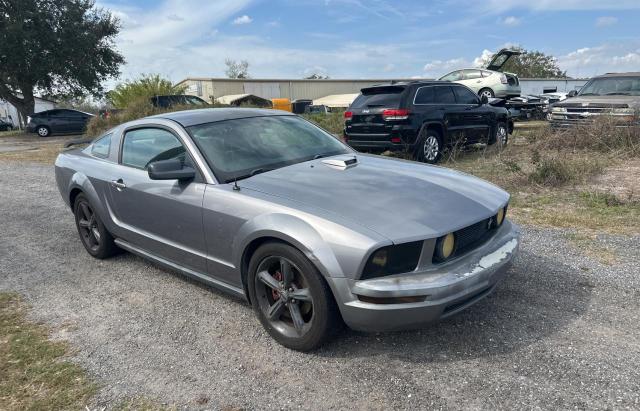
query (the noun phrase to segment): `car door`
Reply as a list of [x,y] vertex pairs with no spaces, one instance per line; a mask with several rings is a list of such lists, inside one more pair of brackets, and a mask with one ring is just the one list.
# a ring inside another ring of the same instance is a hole
[[457,104],[453,90],[451,85],[447,84],[440,85],[434,86],[434,101],[437,106],[437,110],[442,111],[442,117],[446,130],[446,144],[455,144],[459,141],[464,138],[464,127],[465,125],[462,119],[465,110]]
[[482,141],[488,138],[491,122],[491,111],[486,105],[482,104],[478,96],[472,90],[460,85],[453,85],[452,88],[453,89],[458,107],[462,110],[460,114],[461,129],[464,130],[465,137],[467,142],[472,143]]
[[45,112],[40,116],[44,119],[43,123],[49,127],[51,133],[65,133],[67,129],[66,126],[65,117],[63,111],[65,110],[56,109]]
[[87,114],[78,111],[72,110],[66,110],[67,127],[67,131],[71,133],[79,133],[83,132],[88,118]]
[[147,170],[148,165],[154,161],[176,158],[181,159],[186,164],[193,164],[193,160],[186,149],[183,141],[169,129],[159,126],[146,126],[128,129],[123,132],[120,147],[118,165],[114,165],[113,175],[110,184],[110,201],[114,220],[119,227],[123,239],[148,252],[201,273],[207,273],[206,251],[202,220],[202,203],[206,185],[200,175],[190,181],[168,180],[150,180]]

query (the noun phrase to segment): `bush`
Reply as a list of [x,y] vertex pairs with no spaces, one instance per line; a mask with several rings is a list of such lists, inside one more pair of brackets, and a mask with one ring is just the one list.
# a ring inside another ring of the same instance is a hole
[[332,112],[325,114],[303,114],[303,117],[312,122],[331,133],[336,135],[341,136],[343,132],[344,125],[343,112]]
[[533,152],[532,161],[534,168],[528,175],[529,181],[544,186],[559,186],[571,183],[577,183],[585,181],[587,178],[602,171],[603,166],[598,160],[591,158],[572,158],[553,156],[547,153],[542,156],[536,151]]
[[114,90],[107,93],[107,98],[112,105],[120,110],[128,107],[133,104],[137,104],[143,100],[148,100],[152,97],[162,95],[183,94],[187,86],[174,86],[170,80],[162,78],[158,74],[153,75],[146,74],[135,80],[122,83],[117,85]]

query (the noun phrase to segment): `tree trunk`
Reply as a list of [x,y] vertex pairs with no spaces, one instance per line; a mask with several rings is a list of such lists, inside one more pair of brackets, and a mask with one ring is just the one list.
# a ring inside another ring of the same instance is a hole
[[0,83],[0,97],[6,100],[16,108],[22,117],[25,119],[33,114],[35,109],[35,99],[33,93],[33,87],[30,85],[21,85],[22,94],[22,98],[19,97],[8,88],[4,84]]

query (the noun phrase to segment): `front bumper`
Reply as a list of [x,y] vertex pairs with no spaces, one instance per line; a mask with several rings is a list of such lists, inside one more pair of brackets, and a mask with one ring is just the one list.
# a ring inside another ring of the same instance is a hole
[[587,126],[594,123],[599,118],[604,118],[615,122],[615,126],[623,128],[636,126],[640,125],[635,116],[625,114],[585,113],[575,113],[569,112],[565,113],[559,112],[551,112],[550,121],[551,127],[555,129],[566,128],[571,128],[577,126]]
[[[493,237],[480,247],[446,264],[430,267],[422,271],[362,281],[345,278],[329,278],[344,321],[352,329],[364,331],[389,331],[416,328],[456,314],[477,302],[491,293],[497,284],[505,275],[519,248],[519,232],[518,227],[506,221]],[[361,301],[357,295],[376,298],[388,298],[426,296],[425,301],[418,302],[391,304],[379,304]]]

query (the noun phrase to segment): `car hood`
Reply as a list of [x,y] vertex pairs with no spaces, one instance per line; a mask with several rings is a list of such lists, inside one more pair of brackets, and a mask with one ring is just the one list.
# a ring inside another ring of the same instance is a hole
[[613,95],[611,96],[580,96],[569,98],[554,104],[554,107],[587,107],[592,105],[597,107],[607,106],[605,107],[620,108],[636,108],[640,107],[640,96],[629,96]]
[[246,188],[311,206],[317,209],[346,218],[379,234],[397,243],[435,237],[467,226],[496,214],[497,210],[508,202],[509,194],[492,184],[469,175],[444,168],[412,162],[381,157],[357,154],[357,165],[343,169],[339,169],[326,164],[328,160],[322,159],[301,163],[260,174],[238,182],[241,188]]

